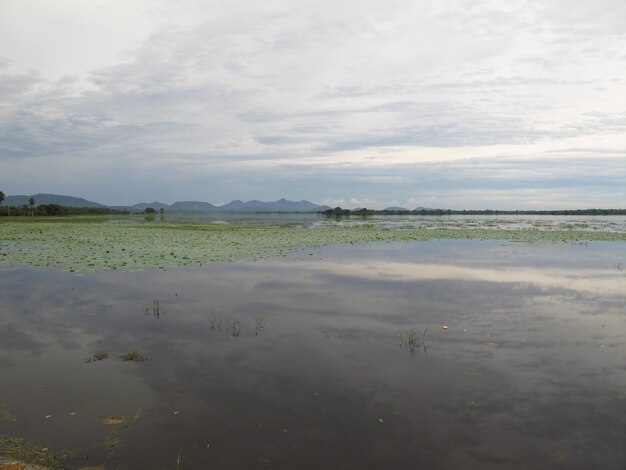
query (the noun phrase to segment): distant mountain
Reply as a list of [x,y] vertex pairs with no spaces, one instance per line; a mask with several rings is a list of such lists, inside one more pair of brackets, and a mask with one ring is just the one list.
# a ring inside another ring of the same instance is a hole
[[218,206],[218,210],[227,211],[235,211],[245,209],[246,205],[253,204],[262,204],[261,201],[255,201],[257,200],[252,201],[244,202],[240,200],[235,200],[225,204]]
[[424,207],[418,207],[413,210],[418,211],[431,211],[436,209]]
[[44,204],[56,204],[69,207],[107,207],[101,204],[82,198],[62,195],[46,194],[38,193],[40,194],[28,195],[22,195],[6,196],[5,200],[3,203],[4,206],[14,206],[29,205],[29,198],[33,197],[35,200],[35,207]]
[[208,202],[196,201],[178,201],[170,205],[158,202],[136,204],[130,207],[132,210],[143,211],[149,206],[157,210],[163,208],[168,211],[183,211],[206,212],[216,211],[225,212],[314,212],[326,209],[330,207],[315,204],[305,200],[296,202],[283,199],[273,202],[266,202],[255,200],[245,202],[240,200],[236,200],[220,206],[216,206]]
[[383,210],[385,211],[408,211],[408,209],[401,207],[395,207],[391,206],[393,207],[388,207]]
[[36,194],[32,196],[24,195],[6,196],[3,206],[15,206],[28,205],[29,197],[35,197],[35,205],[48,204],[57,204],[72,207],[109,207],[115,209],[128,210],[132,212],[141,212],[150,207],[158,211],[162,209],[173,212],[180,211],[209,212],[213,211],[232,212],[312,212],[323,211],[331,208],[328,206],[315,204],[305,200],[297,201],[291,201],[284,199],[271,202],[265,202],[257,200],[246,201],[236,200],[221,206],[216,206],[208,202],[196,201],[178,201],[170,205],[162,202],[143,202],[127,206],[116,206],[100,204],[86,199],[70,196],[47,194]]
[[254,200],[245,202],[238,200],[233,201],[224,205],[217,207],[218,211],[245,212],[314,212],[329,209],[329,207],[315,204],[305,200],[299,201],[289,201],[285,199],[281,199],[273,202],[265,202]]
[[167,208],[171,211],[197,211],[195,212],[213,211],[218,210],[218,207],[212,204],[207,202],[195,201],[178,201]]

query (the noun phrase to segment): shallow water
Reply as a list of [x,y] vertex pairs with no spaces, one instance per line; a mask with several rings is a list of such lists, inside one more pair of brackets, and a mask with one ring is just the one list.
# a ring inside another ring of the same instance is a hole
[[429,216],[412,214],[402,215],[386,215],[380,214],[364,217],[360,216],[340,217],[327,217],[317,213],[252,213],[230,212],[171,212],[161,216],[126,216],[122,218],[113,218],[113,222],[139,222],[160,223],[231,224],[236,225],[240,224],[299,225],[309,227],[321,227],[330,226],[351,227],[364,225],[396,229],[407,228],[430,229],[461,229],[486,228],[508,230],[571,230],[587,232],[605,232],[622,233],[626,232],[626,216],[600,216],[510,215],[453,215]]
[[[0,434],[22,436],[63,457],[69,469],[89,465],[131,469],[262,468],[386,468],[411,465],[426,468],[524,468],[623,469],[626,463],[626,251],[622,242],[537,246],[503,241],[444,240],[427,242],[373,244],[297,250],[289,259],[148,272],[96,272],[81,276],[46,268],[2,267],[0,277],[0,408],[16,419],[0,421]],[[424,334],[424,343],[413,351],[402,345],[401,336],[412,329]],[[145,362],[124,362],[117,356],[134,348],[149,358]],[[96,362],[84,361],[99,351],[111,352],[112,358]],[[103,425],[105,418],[125,418],[124,425]],[[242,328],[238,337],[232,335],[235,322]]]

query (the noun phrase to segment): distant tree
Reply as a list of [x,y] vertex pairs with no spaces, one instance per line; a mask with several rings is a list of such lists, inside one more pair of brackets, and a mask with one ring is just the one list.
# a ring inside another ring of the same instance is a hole
[[372,215],[376,212],[373,210],[365,208],[362,208],[352,212],[353,214],[361,216],[367,216]]
[[58,216],[67,214],[69,212],[67,208],[57,204],[49,204],[45,205],[41,205],[37,207],[38,215],[49,216]]
[[[6,196],[4,195],[6,194],[1,191],[0,192],[0,206],[4,200]],[[10,217],[10,206],[7,207],[8,214]]]
[[35,203],[35,198],[31,196],[29,199],[29,205],[31,209],[31,216],[35,215],[34,214],[34,210],[33,210]]
[[153,215],[157,213],[157,212],[154,208],[150,207],[148,207],[144,210],[144,214]]
[[164,209],[162,206],[159,211],[162,216],[164,213]]

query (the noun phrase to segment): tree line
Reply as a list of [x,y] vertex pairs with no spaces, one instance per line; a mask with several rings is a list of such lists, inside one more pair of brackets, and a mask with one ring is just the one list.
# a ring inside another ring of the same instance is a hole
[[[587,216],[610,215],[626,215],[626,209],[586,209],[564,210],[460,210],[438,209],[402,210],[376,210],[364,208],[353,210],[336,207],[318,212],[327,217],[386,215],[423,215],[427,216],[460,215],[516,215]],[[6,197],[4,192],[0,191],[0,216],[27,216],[92,215],[131,214],[129,210],[104,207],[73,207],[54,204],[44,204],[35,207],[36,202],[34,197],[29,197],[29,205],[13,206],[3,206],[2,204]],[[154,215],[158,213],[154,208],[148,207],[143,212],[148,215]],[[163,215],[164,211],[162,208],[158,211]]]
[[317,212],[328,217],[357,216],[382,215],[415,215],[434,216],[457,215],[546,215],[557,216],[561,215],[570,216],[578,216],[619,215],[626,215],[626,209],[586,209],[564,210],[461,210],[439,209],[407,210],[374,210],[365,208],[356,210],[344,209],[340,207]]
[[79,215],[101,215],[124,214],[129,214],[129,210],[122,210],[104,207],[76,207],[64,206],[57,204],[42,204],[35,207],[36,201],[34,197],[29,197],[29,205],[11,206],[1,205],[7,196],[0,190],[0,216],[56,216]]

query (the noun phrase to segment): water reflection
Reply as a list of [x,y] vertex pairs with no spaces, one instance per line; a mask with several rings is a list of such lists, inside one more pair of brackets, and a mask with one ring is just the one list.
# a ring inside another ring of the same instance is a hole
[[[622,253],[619,243],[546,249],[495,242],[443,241],[436,242],[324,248],[318,259],[220,265],[207,268],[140,273],[114,272],[78,276],[45,269],[22,268],[0,271],[0,405],[19,419],[0,423],[0,434],[23,435],[60,454],[67,448],[66,462],[71,468],[105,464],[107,468],[175,468],[180,457],[179,468],[387,468],[398,465],[420,465],[427,468],[621,468],[624,464],[623,437],[626,433],[625,307],[624,272],[611,268]],[[122,361],[119,355],[135,350],[149,359],[142,362]],[[133,426],[111,429],[102,420],[123,418]],[[102,351],[112,353],[107,360],[84,362]]]

